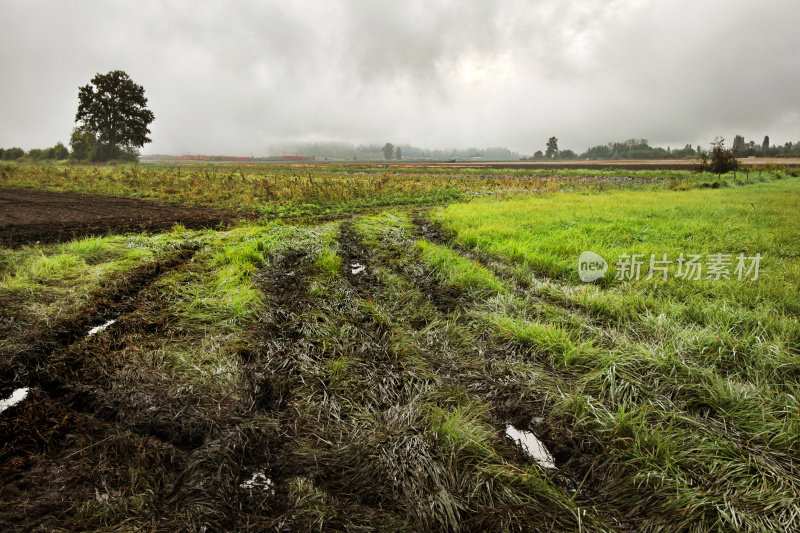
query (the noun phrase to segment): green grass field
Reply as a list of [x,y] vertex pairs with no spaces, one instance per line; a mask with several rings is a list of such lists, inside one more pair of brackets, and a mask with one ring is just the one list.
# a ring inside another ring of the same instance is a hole
[[[0,524],[7,529],[117,531],[234,530],[521,531],[790,531],[800,529],[800,234],[797,222],[800,179],[779,172],[710,189],[717,177],[685,173],[612,180],[613,174],[557,176],[505,171],[358,171],[342,169],[192,169],[5,166],[0,184],[167,199],[191,205],[239,206],[268,216],[227,229],[92,237],[67,243],[0,249],[0,370],[3,399],[18,387],[31,387],[27,399],[0,414]],[[727,279],[682,279],[676,263],[647,280],[651,254],[676,259],[681,255],[730,254]],[[508,426],[534,433],[554,458],[555,468],[545,467],[506,434]],[[588,249],[609,261],[607,276],[591,284],[579,281],[578,256]],[[646,259],[639,279],[618,279],[617,258],[638,253]],[[761,257],[758,277],[735,274],[737,255]],[[335,220],[270,220],[274,214],[339,215]],[[106,330],[87,337],[88,328],[115,320]]]

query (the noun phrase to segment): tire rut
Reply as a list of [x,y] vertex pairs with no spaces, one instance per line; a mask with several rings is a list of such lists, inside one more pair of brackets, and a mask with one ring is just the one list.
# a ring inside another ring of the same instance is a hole
[[[482,338],[478,335],[474,337],[470,353],[484,362],[481,375],[453,368],[448,371],[452,380],[465,386],[469,392],[489,402],[492,407],[495,427],[500,428],[509,425],[532,432],[540,439],[555,458],[558,470],[551,480],[566,494],[581,488],[579,494],[572,496],[581,507],[594,510],[598,518],[608,527],[621,530],[637,530],[637,520],[631,517],[631,510],[619,508],[604,495],[603,481],[595,476],[594,465],[603,451],[598,443],[593,444],[580,435],[564,435],[561,421],[548,419],[547,414],[553,410],[552,400],[506,374],[502,361],[509,356],[508,347],[497,346],[495,340]],[[408,253],[382,244],[382,251],[393,260],[389,269],[399,275],[419,292],[450,290],[432,273],[419,275],[407,262]],[[453,320],[468,331],[472,331],[473,327],[458,310],[471,306],[470,297],[463,291],[458,291],[458,308],[434,306],[443,320]],[[418,234],[424,238],[432,237],[448,247],[452,245],[440,230],[420,230]],[[518,450],[505,451],[507,459],[517,463],[525,460]],[[569,379],[571,376],[554,372],[558,379]],[[427,295],[429,301],[436,300]]]
[[[507,284],[515,297],[531,300],[557,312],[566,320],[574,319],[585,333],[596,337],[602,347],[611,348],[619,344],[619,339],[628,339],[631,333],[622,331],[611,325],[612,319],[604,319],[593,314],[580,305],[565,299],[542,293],[534,294],[530,291],[530,283],[510,273],[506,264],[488,253],[468,249],[455,241],[454,236],[447,233],[438,222],[424,219],[421,214],[411,218],[418,236],[436,244],[450,248],[463,257],[479,264]],[[639,324],[635,341],[644,342],[655,339],[653,332],[643,332],[645,325]],[[550,282],[546,278],[544,283]]]
[[44,324],[34,325],[0,354],[3,364],[1,373],[10,378],[5,387],[38,386],[37,377],[37,370],[47,366],[53,354],[65,349],[84,338],[92,325],[102,324],[130,312],[136,308],[138,295],[164,274],[190,261],[197,251],[197,245],[183,247],[165,259],[146,264],[121,277],[115,277],[104,282],[90,295],[88,304],[69,313],[67,317],[52,324]]

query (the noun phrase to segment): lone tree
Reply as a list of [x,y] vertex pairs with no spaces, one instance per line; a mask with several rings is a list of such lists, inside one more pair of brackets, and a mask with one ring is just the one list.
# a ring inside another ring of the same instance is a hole
[[79,88],[79,105],[75,119],[82,133],[87,133],[97,140],[91,154],[87,154],[91,159],[101,161],[123,157],[135,159],[138,155],[138,149],[151,140],[147,135],[151,132],[147,127],[154,119],[153,113],[148,109],[143,87],[133,82],[126,73],[120,70],[115,70],[104,75],[98,74],[85,86]]
[[739,153],[743,153],[746,148],[746,144],[744,136],[736,134],[734,138],[732,147],[735,152]]
[[391,143],[387,142],[382,149],[384,158],[386,160],[391,160],[392,158],[394,146]]
[[731,171],[735,172],[738,168],[738,162],[735,149],[725,147],[724,138],[718,137],[711,143],[712,147],[710,153],[703,151],[700,152],[701,168],[720,175]]
[[557,142],[558,144],[558,139],[553,136],[548,139],[546,146],[546,150],[545,157],[548,159],[553,159],[557,156],[559,152]]

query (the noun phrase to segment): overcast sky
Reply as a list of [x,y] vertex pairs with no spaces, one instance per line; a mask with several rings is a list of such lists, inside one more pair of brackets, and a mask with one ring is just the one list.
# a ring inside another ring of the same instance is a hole
[[558,0],[230,1],[0,1],[0,146],[31,148],[68,142],[77,106],[78,88],[97,74],[120,68],[144,88],[156,118],[143,153],[263,155],[270,145],[301,140],[409,144],[431,148],[506,146],[525,155],[544,148],[548,136],[557,135],[560,147],[581,151],[592,145],[635,137],[663,146],[706,145],[718,134],[730,141],[736,132],[759,143],[767,133],[774,142],[800,141],[800,0]]

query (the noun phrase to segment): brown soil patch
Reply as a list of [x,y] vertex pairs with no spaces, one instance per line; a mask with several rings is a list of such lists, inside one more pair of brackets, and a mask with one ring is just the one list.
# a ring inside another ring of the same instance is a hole
[[253,218],[253,214],[240,214],[219,210],[183,207],[139,199],[15,188],[0,188],[0,245],[15,246],[37,242],[44,243],[65,241],[77,237],[115,233],[150,231],[154,232],[167,230],[179,222],[189,229],[212,227],[242,218]]

